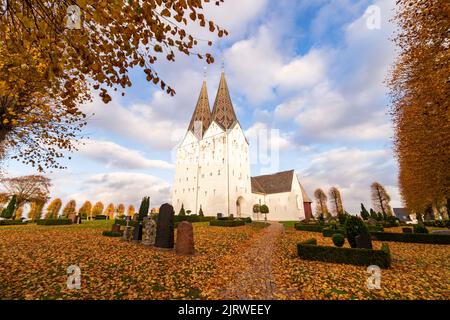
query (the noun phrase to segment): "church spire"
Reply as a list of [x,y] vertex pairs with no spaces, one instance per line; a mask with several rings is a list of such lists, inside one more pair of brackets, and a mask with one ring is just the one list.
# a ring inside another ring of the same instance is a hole
[[[192,131],[200,139],[209,126],[210,122],[210,118],[211,114],[207,91],[206,81],[204,78],[196,107],[193,114],[189,125],[188,130]],[[196,125],[196,123],[201,123],[201,127]]]
[[237,120],[232,103],[227,84],[225,78],[224,70],[222,68],[221,76],[218,89],[215,100],[211,117],[211,122],[214,121],[224,129],[229,129]]

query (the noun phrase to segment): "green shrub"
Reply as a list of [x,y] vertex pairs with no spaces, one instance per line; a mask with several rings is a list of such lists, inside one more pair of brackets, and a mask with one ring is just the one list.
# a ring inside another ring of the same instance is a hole
[[13,216],[15,212],[16,208],[16,195],[13,195],[10,200],[6,208],[2,210],[2,211],[0,215],[3,218],[7,219],[11,219]]
[[414,233],[427,234],[429,233],[428,229],[422,224],[416,224],[418,225],[413,225],[413,231]]
[[103,231],[102,234],[103,236],[114,237],[121,237],[123,235],[123,231],[118,232],[108,231]]
[[345,241],[345,237],[340,233],[337,233],[332,236],[332,240],[335,246],[340,247],[342,247],[344,245]]
[[317,232],[322,232],[322,231],[324,227],[323,225],[311,224],[306,224],[296,223],[294,226],[296,230],[304,231]]
[[0,226],[3,225],[23,225],[28,223],[26,221],[16,220],[0,220]]
[[47,225],[45,226],[54,225],[68,225],[72,224],[72,220],[68,219],[40,219],[36,221],[37,223],[37,225]]
[[376,265],[382,268],[389,268],[391,263],[390,255],[388,250],[377,250],[358,248],[343,248],[327,246],[308,245],[300,242],[297,246],[297,252],[299,257],[306,260],[321,261],[325,262],[338,263],[369,266],[370,265]]
[[317,245],[317,240],[315,238],[311,238],[306,240],[302,242],[301,243],[301,244],[306,245]]
[[379,225],[374,226],[370,225],[367,225],[367,230],[370,232],[383,232],[384,230],[383,226],[382,226],[378,224]]
[[[121,226],[125,226],[127,225],[127,221],[124,219],[115,219],[114,224],[117,224]],[[128,226],[130,226],[134,227],[135,223],[135,221],[134,220],[130,220],[128,223]]]
[[105,215],[97,215],[93,218],[96,220],[106,220],[108,217]]
[[210,222],[210,226],[215,226],[228,227],[232,227],[241,226],[245,225],[245,221],[241,220],[211,220]]
[[352,248],[356,248],[356,236],[360,235],[361,234],[369,234],[369,231],[368,231],[366,226],[363,221],[359,218],[355,216],[349,215],[346,220],[345,225],[345,233],[349,243]]
[[180,215],[173,217],[175,218],[175,222],[187,221],[192,223],[195,222],[207,222],[215,219],[215,217],[205,216],[207,217],[194,214],[192,215]]
[[252,221],[251,217],[244,217],[246,218],[241,218],[241,220],[242,220],[246,223],[252,223]]
[[335,229],[328,227],[322,229],[322,235],[325,237],[332,237],[333,235],[338,233],[341,234],[345,237],[345,231],[342,227]]
[[405,233],[383,232],[375,232],[371,234],[375,240],[382,241],[402,242],[409,243],[415,243],[438,244],[442,244],[446,245],[450,244],[450,235],[440,234],[434,234],[412,233]]

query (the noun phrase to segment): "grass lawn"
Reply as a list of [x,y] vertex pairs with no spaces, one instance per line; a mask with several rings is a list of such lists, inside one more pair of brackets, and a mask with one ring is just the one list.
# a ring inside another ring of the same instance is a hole
[[294,227],[295,223],[297,223],[300,221],[281,221],[279,222],[285,226],[285,228],[291,227]]

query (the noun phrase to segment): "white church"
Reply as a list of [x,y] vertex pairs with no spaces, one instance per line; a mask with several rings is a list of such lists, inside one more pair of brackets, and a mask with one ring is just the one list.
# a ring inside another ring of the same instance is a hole
[[261,218],[253,212],[253,204],[266,204],[269,208],[268,220],[299,220],[312,217],[311,202],[293,169],[292,170],[266,175],[252,177],[250,171],[249,144],[236,116],[226,82],[223,70],[212,112],[210,108],[205,79],[202,85],[199,97],[186,134],[177,149],[176,160],[175,178],[173,187],[172,204],[177,215],[183,204],[185,211],[190,210],[192,214],[198,213],[201,207],[204,214],[208,216],[215,216],[218,212],[225,216]]

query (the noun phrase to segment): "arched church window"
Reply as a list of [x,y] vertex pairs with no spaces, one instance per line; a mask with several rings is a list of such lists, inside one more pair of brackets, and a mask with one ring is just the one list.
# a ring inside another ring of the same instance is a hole
[[220,175],[220,170],[218,170],[218,175]]

